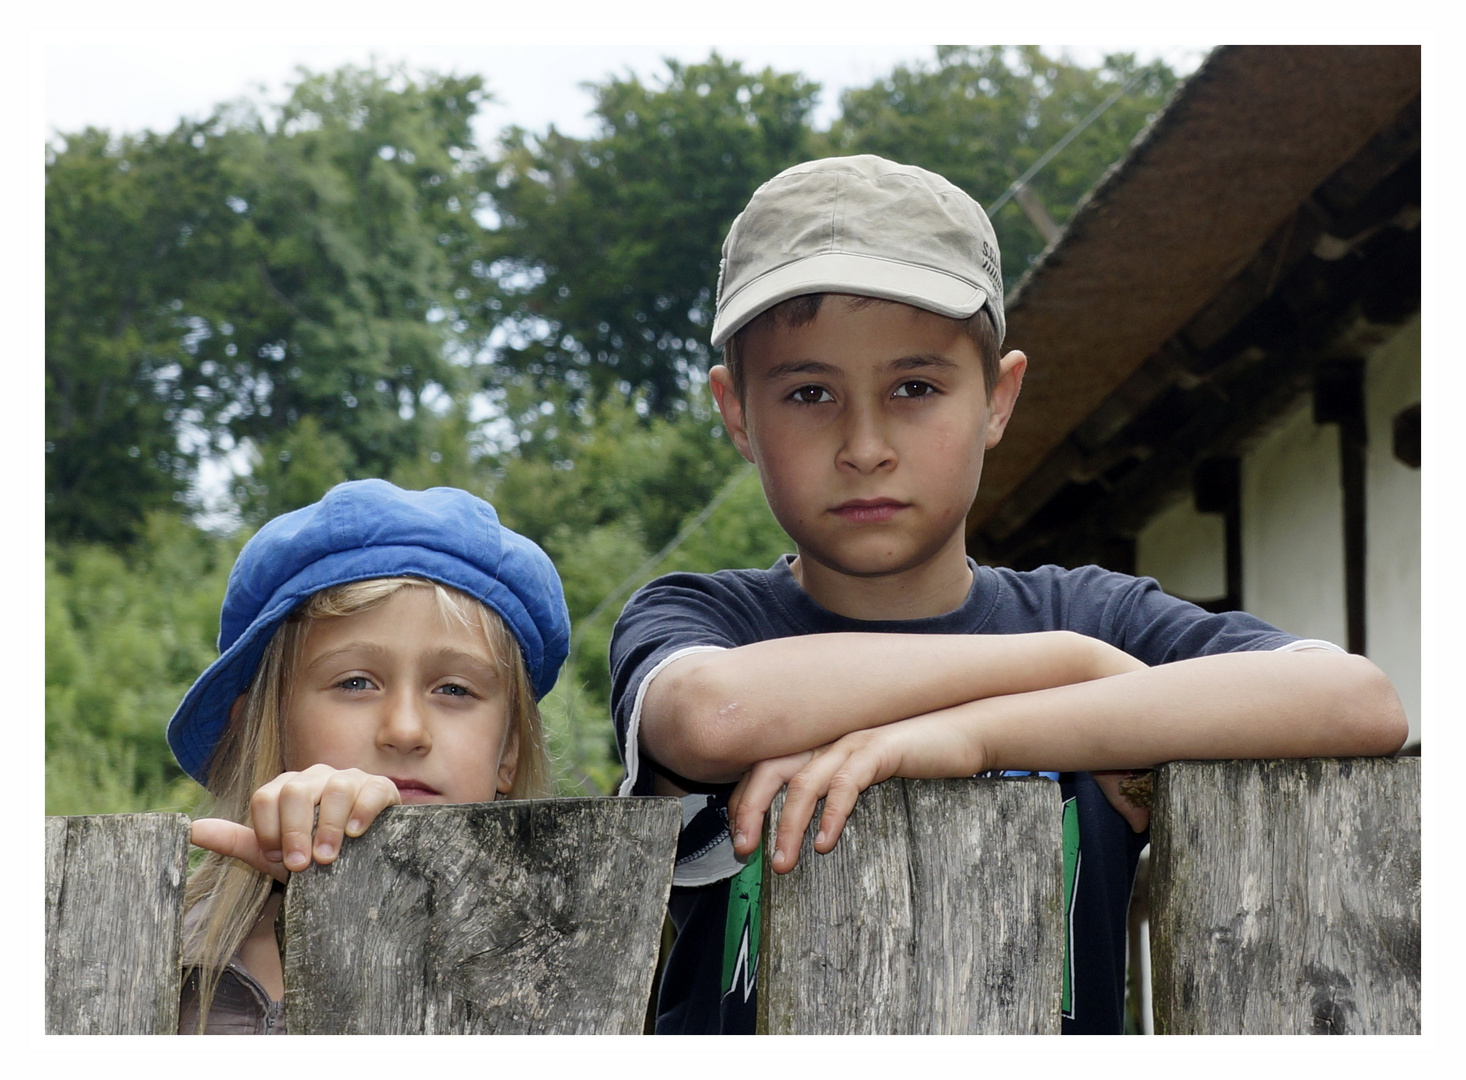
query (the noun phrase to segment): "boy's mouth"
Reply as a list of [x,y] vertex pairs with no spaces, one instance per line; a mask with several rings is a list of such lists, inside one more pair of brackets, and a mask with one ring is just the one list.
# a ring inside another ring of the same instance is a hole
[[832,509],[834,514],[849,522],[857,524],[878,523],[889,521],[899,511],[905,508],[907,504],[887,498],[849,500]]
[[397,788],[403,803],[424,802],[434,799],[441,798],[441,793],[431,786],[419,780],[405,779],[393,777],[389,777]]

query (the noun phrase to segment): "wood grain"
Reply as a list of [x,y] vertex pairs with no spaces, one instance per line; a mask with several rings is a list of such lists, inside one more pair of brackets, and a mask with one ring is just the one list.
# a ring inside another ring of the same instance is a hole
[[[806,836],[797,868],[786,876],[765,871],[758,1010],[760,1032],[846,1034],[1059,1033],[1063,945],[1061,822],[1058,785],[1039,779],[1000,780],[891,780],[864,791],[834,851],[822,857],[813,851],[814,823]],[[784,802],[781,794],[769,816],[764,843],[770,843]]]
[[183,887],[186,879],[189,819],[183,814],[150,813],[144,814],[59,817],[46,818],[46,1030],[48,1034],[172,1034],[178,1029]]
[[1173,763],[1158,770],[1152,831],[1151,942],[1156,1033],[1321,1034],[1416,1033],[1420,1031],[1420,839],[1419,758]]
[[291,1033],[311,1033],[638,1033],[643,1029],[682,816],[674,799],[575,798],[451,806],[391,807],[363,837],[347,843],[336,863],[292,876],[285,900],[285,1006]]

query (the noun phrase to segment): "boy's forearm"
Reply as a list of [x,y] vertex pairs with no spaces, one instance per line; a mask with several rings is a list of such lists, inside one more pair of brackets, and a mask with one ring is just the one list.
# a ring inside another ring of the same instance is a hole
[[1088,771],[1149,767],[1170,760],[1379,755],[1397,751],[1406,736],[1405,719],[1393,687],[1372,663],[1361,657],[1325,652],[1253,652],[1194,659],[1084,683],[975,701],[848,735],[815,750],[760,762],[735,790],[729,806],[736,853],[746,856],[757,846],[761,820],[781,786],[788,788],[771,864],[775,872],[786,873],[796,864],[801,839],[819,800],[825,800],[814,850],[824,854],[833,848],[861,790],[891,777],[926,778],[960,777],[992,769]]
[[964,775],[969,764],[985,769],[1031,769],[1085,771],[1149,767],[1166,761],[1197,759],[1332,757],[1385,755],[1398,750],[1407,736],[1407,723],[1394,688],[1376,666],[1363,657],[1320,651],[1244,652],[1182,661],[1097,681],[977,702],[945,711],[965,733],[978,760],[943,775]]
[[756,761],[818,747],[852,732],[994,696],[1018,694],[1100,678],[1144,665],[1098,640],[1063,631],[1014,635],[824,634],[774,640],[729,650],[692,654],[669,665],[651,684],[641,710],[641,745],[652,758],[681,775],[707,782],[735,781]]

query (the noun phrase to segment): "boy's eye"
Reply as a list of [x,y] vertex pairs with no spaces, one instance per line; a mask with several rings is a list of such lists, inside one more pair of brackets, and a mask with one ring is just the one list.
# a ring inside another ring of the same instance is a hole
[[925,382],[917,380],[912,380],[902,383],[896,390],[894,396],[903,397],[921,397],[936,393],[935,388]]
[[812,385],[800,387],[791,393],[790,400],[800,404],[813,404],[833,400],[832,396],[824,388]]

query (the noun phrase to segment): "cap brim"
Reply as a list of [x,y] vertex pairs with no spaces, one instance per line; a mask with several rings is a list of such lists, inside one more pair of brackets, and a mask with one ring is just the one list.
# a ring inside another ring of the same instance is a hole
[[897,301],[954,318],[967,318],[979,311],[988,300],[988,291],[978,283],[906,262],[843,252],[831,252],[804,258],[769,271],[743,287],[720,308],[713,326],[711,345],[718,349],[739,329],[768,308],[796,296],[817,293],[846,293]]

